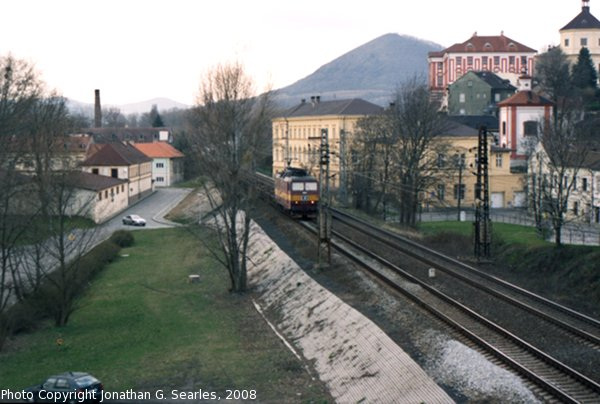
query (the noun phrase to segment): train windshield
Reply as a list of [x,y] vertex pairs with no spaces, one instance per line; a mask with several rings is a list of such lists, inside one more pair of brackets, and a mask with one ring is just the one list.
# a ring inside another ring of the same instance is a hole
[[307,191],[316,191],[317,189],[317,183],[315,182],[308,182],[304,184]]
[[303,191],[304,189],[304,183],[300,182],[295,182],[293,183],[292,184],[292,191]]

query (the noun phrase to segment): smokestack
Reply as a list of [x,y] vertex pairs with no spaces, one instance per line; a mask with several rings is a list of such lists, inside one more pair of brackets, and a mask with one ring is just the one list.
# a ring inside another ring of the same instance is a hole
[[102,124],[102,113],[100,101],[100,90],[96,88],[95,93],[95,100],[94,119],[94,123],[96,128],[100,128]]

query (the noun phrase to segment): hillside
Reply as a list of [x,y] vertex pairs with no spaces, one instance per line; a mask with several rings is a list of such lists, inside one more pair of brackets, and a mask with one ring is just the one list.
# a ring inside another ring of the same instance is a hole
[[[162,112],[176,108],[181,109],[186,109],[191,106],[180,103],[167,98],[155,98],[150,100],[134,103],[118,105],[102,104],[103,109],[108,108],[118,108],[122,114],[126,115],[135,113],[140,114],[150,112],[153,105],[157,105],[159,112]],[[73,112],[82,114],[89,117],[93,117],[94,109],[93,103],[85,103],[73,100],[68,100],[68,108]]]
[[290,106],[296,104],[303,98],[308,99],[312,96],[319,95],[324,99],[341,99],[359,97],[383,106],[387,105],[393,92],[400,84],[413,77],[427,79],[427,52],[442,50],[442,46],[437,44],[412,37],[395,34],[386,34],[352,50],[332,61],[324,65],[312,74],[290,85],[276,91],[276,101],[283,106]]

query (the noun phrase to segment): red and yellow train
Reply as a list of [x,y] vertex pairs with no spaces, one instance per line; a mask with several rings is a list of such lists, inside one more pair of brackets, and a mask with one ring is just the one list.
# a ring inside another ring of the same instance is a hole
[[305,170],[300,168],[286,167],[284,171],[276,175],[274,182],[274,194],[276,203],[285,211],[293,215],[301,215],[305,217],[316,215],[319,201],[319,186],[318,181]]

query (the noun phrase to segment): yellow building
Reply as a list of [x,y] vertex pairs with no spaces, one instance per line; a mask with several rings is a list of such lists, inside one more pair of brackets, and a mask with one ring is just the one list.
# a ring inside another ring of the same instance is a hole
[[577,60],[580,51],[582,47],[588,48],[595,68],[598,72],[600,68],[600,21],[593,16],[590,11],[589,0],[582,0],[582,12],[579,14],[565,26],[559,30],[561,38],[561,47],[571,64],[575,64]]
[[[447,171],[448,175],[440,177],[440,181],[428,193],[424,198],[424,205],[431,207],[457,207],[460,198],[461,206],[467,208],[475,206],[475,187],[477,179],[477,168],[478,130],[467,126],[453,123],[436,137],[436,141],[444,143],[447,155],[438,155],[438,169]],[[512,173],[510,169],[510,154],[512,150],[495,146],[493,136],[488,134],[488,169],[490,208],[526,207],[525,186],[525,173]]]
[[317,96],[308,101],[304,100],[300,103],[272,121],[273,139],[273,175],[281,171],[288,165],[307,169],[312,175],[317,175],[319,171],[319,153],[321,129],[327,129],[330,154],[330,175],[332,179],[331,185],[336,188],[339,183],[340,162],[344,155],[352,137],[358,120],[367,116],[381,113],[384,108],[361,99],[355,99],[323,101]]

